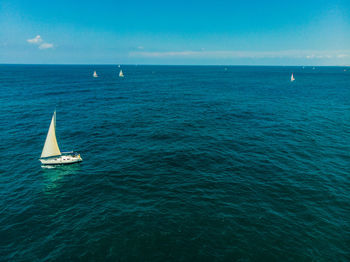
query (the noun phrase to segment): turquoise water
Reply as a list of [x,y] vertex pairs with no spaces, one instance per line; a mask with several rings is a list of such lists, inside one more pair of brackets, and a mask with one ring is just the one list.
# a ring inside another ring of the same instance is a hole
[[[125,78],[117,78],[118,70],[117,66],[60,66],[0,65],[0,261],[271,261],[350,261],[350,71],[340,67],[257,67],[233,67],[207,66],[122,66]],[[56,107],[57,113],[57,137],[61,151],[77,150],[85,161],[80,164],[51,168],[42,168],[38,162],[52,115]],[[101,76],[96,79],[92,78],[93,69]],[[292,71],[296,79],[294,83],[289,82]]]

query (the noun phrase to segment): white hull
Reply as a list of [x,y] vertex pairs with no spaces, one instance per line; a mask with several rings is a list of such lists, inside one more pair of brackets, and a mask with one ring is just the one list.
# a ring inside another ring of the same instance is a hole
[[60,156],[48,158],[43,158],[39,159],[43,165],[60,165],[77,163],[82,161],[82,158],[79,156],[81,155],[62,155]]

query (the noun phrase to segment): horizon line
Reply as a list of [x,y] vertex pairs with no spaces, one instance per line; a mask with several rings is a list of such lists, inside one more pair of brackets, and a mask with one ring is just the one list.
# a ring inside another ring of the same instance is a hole
[[124,64],[122,63],[118,64],[118,63],[67,63],[0,63],[0,65],[71,65],[92,66],[116,66],[120,65],[127,66],[221,66],[242,67],[350,67],[350,65],[265,65],[263,64],[259,65],[225,64],[148,64],[128,63]]

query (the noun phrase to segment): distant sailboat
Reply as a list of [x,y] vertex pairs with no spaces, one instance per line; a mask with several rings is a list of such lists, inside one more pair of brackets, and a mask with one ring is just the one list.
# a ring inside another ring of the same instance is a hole
[[291,78],[291,82],[295,81],[295,79],[293,75],[293,74],[292,72]]
[[119,77],[124,77],[124,75],[122,71],[123,70],[120,70],[119,75]]
[[97,71],[94,71],[93,76],[95,78],[99,77],[98,76],[96,72]]
[[45,142],[40,159],[39,159],[42,164],[45,165],[69,164],[83,161],[82,160],[82,159],[79,154],[78,154],[74,152],[67,152],[61,153],[60,149],[59,149],[56,137],[55,129],[56,127],[56,112],[55,110],[50,124],[50,125]]

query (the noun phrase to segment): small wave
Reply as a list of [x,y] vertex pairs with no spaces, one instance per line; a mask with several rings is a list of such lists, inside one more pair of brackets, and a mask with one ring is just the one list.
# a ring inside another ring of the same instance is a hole
[[41,165],[42,168],[50,169],[54,169],[55,167],[56,166],[45,165]]

